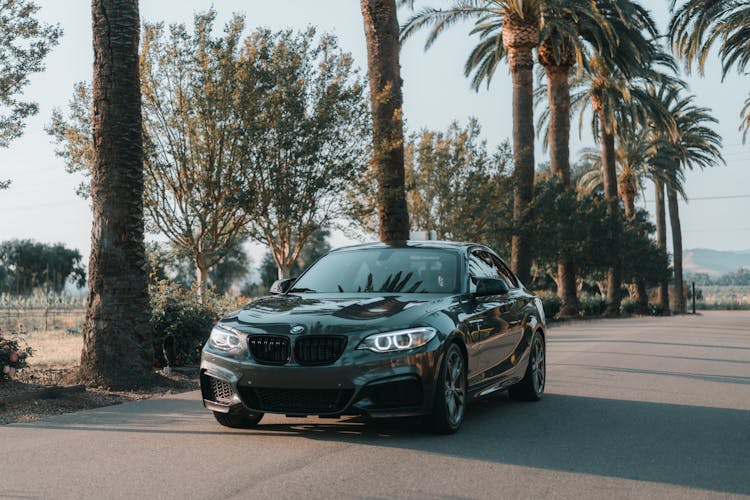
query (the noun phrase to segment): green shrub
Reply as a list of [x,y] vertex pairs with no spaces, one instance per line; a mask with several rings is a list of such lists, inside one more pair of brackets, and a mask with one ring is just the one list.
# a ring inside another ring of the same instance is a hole
[[209,291],[203,301],[199,300],[197,288],[186,290],[176,283],[166,280],[157,281],[150,286],[150,296],[152,311],[150,323],[154,333],[155,365],[159,367],[170,365],[177,366],[193,364],[199,362],[201,350],[213,326],[222,315],[238,306],[244,299],[221,298]]
[[548,291],[542,291],[537,293],[538,297],[542,300],[544,313],[548,321],[554,319],[560,311],[562,303],[560,298],[554,292]]
[[638,307],[637,302],[632,299],[626,299],[621,302],[620,310],[623,315],[633,315],[637,313]]
[[658,303],[649,303],[649,314],[653,316],[665,316],[669,315],[669,309],[664,307]]
[[600,295],[582,295],[579,299],[580,310],[582,311],[584,316],[600,316],[606,311],[606,302]]

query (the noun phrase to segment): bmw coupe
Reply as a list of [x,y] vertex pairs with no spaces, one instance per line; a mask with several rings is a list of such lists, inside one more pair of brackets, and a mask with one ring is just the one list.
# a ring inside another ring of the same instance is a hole
[[422,416],[434,431],[449,434],[460,429],[469,401],[505,389],[513,399],[534,401],[543,396],[546,373],[545,317],[540,299],[527,290],[495,252],[478,244],[426,241],[391,245],[377,243],[341,248],[327,253],[297,278],[276,281],[270,294],[219,320],[203,349],[200,374],[203,402],[222,426],[247,429],[258,424],[265,412],[293,416],[337,417],[347,415],[364,415],[372,417]]

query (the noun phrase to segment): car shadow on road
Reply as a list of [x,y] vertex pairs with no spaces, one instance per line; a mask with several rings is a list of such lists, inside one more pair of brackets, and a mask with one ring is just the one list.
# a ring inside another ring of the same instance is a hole
[[127,412],[117,407],[101,409],[84,416],[79,414],[19,426],[40,429],[82,430],[150,434],[211,435],[216,437],[218,447],[224,439],[245,439],[250,441],[259,436],[275,436],[281,439],[307,439],[403,449],[542,469],[664,483],[731,493],[750,494],[750,476],[746,473],[750,459],[750,411],[707,407],[585,397],[550,393],[537,403],[519,403],[511,401],[503,394],[476,402],[468,408],[464,425],[458,434],[446,436],[431,435],[417,419],[370,421],[361,417],[330,420],[314,418],[290,419],[288,423],[263,423],[251,430],[242,431],[220,428],[196,400],[169,399],[169,413],[148,404],[129,404]]
[[358,419],[343,420],[333,423],[311,423],[288,425],[261,425],[247,435],[270,434],[301,436],[312,439],[340,441],[377,446],[387,446],[480,460],[553,470],[665,483],[732,493],[750,494],[750,477],[747,473],[747,465],[750,461],[750,411],[548,394],[541,401],[533,404],[512,402],[504,395],[477,402],[469,408],[463,428],[453,436],[434,436],[426,432],[417,420],[369,422]]

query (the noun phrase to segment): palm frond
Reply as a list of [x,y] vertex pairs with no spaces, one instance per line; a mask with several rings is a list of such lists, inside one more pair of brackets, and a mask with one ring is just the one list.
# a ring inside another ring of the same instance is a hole
[[742,120],[741,122],[740,129],[743,133],[743,143],[746,142],[748,135],[750,132],[750,95],[746,100],[741,110],[741,116]]
[[425,43],[425,50],[429,49],[435,41],[445,30],[458,23],[475,20],[488,14],[490,1],[484,0],[455,0],[452,7],[448,9],[438,9],[426,7],[416,13],[401,26],[399,39],[402,43],[419,31],[425,28],[431,27]]
[[750,62],[750,3],[739,0],[688,0],[677,8],[677,2],[673,0],[671,6],[673,14],[669,28],[669,37],[674,51],[685,63],[686,68],[690,73],[696,65],[698,70],[702,75],[709,54],[715,45],[720,45],[718,50],[722,65],[722,72],[724,77],[735,65],[740,72],[744,72]]

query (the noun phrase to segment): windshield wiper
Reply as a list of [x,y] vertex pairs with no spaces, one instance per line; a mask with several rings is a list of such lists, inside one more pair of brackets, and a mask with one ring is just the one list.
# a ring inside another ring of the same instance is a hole
[[296,292],[303,293],[316,293],[316,290],[315,290],[308,288],[301,287],[299,288],[293,288],[286,293],[292,293]]

